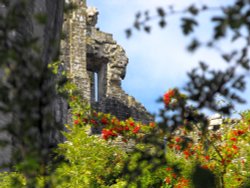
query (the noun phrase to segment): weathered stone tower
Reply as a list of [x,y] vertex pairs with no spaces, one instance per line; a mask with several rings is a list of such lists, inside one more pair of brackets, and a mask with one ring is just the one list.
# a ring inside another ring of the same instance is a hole
[[128,63],[128,59],[124,50],[121,46],[116,43],[111,34],[105,33],[95,27],[97,21],[98,11],[94,8],[87,8],[85,1],[76,0],[72,0],[72,2],[77,4],[78,8],[74,10],[69,14],[65,16],[63,31],[66,36],[61,42],[61,60],[65,66],[68,73],[80,90],[82,97],[86,99],[95,110],[115,115],[121,119],[132,117],[136,120],[148,122],[153,120],[152,115],[150,115],[144,107],[132,97],[125,93],[125,92],[121,87],[121,80],[124,79],[126,72],[126,67]]

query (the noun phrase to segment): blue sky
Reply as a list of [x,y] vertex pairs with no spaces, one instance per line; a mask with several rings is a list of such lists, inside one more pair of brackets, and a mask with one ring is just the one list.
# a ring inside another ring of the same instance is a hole
[[[129,63],[127,67],[127,74],[122,84],[124,90],[129,94],[133,96],[139,101],[151,112],[156,113],[161,105],[156,103],[156,99],[163,95],[166,90],[175,87],[182,88],[187,80],[186,72],[198,64],[199,60],[207,60],[212,67],[223,69],[225,65],[218,53],[214,50],[202,49],[195,54],[191,54],[186,51],[186,46],[191,38],[184,38],[180,30],[180,24],[178,21],[178,16],[173,16],[168,19],[168,25],[166,29],[160,29],[153,21],[152,24],[154,26],[151,34],[147,34],[143,32],[135,32],[131,39],[126,39],[124,30],[133,24],[135,14],[139,11],[149,10],[154,14],[157,7],[162,6],[174,5],[177,9],[181,9],[186,6],[192,3],[208,2],[204,0],[183,0],[179,1],[173,0],[87,0],[88,6],[95,6],[100,12],[97,26],[103,31],[113,34],[114,39],[124,48],[129,59]],[[200,19],[202,26],[198,28],[197,34],[202,41],[210,38],[212,26],[209,22],[209,15],[205,14]],[[237,110],[240,111],[249,108],[250,87],[248,90],[242,95],[246,100],[248,97],[248,104],[237,106]],[[219,5],[217,0],[209,0],[209,4],[213,6]],[[220,45],[230,47],[230,43],[221,43]]]

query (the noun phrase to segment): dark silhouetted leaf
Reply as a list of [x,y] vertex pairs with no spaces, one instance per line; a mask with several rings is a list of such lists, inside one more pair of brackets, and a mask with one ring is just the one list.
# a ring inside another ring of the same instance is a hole
[[164,28],[166,25],[167,24],[165,20],[163,19],[161,19],[159,23],[159,26],[162,28]]
[[134,24],[134,28],[137,28],[135,29],[140,30],[140,23],[137,21],[135,21]]
[[157,12],[160,17],[165,17],[166,14],[163,8],[159,7],[158,9],[157,7]]
[[125,31],[127,39],[128,38],[130,38],[132,34],[132,33],[131,29],[126,29]]
[[150,33],[151,31],[151,27],[149,26],[145,26],[144,29],[145,32]]
[[141,12],[138,12],[136,15],[136,19],[139,19],[141,16]]
[[197,15],[199,12],[199,10],[193,5],[192,5],[186,10],[193,15]]
[[193,52],[200,46],[200,42],[196,39],[193,39],[191,43],[189,44],[187,48],[189,50],[187,51]]
[[230,62],[231,60],[231,58],[229,54],[222,54],[222,57],[225,61]]
[[145,11],[144,13],[145,19],[145,21],[149,21],[150,20],[149,11]]
[[194,26],[197,26],[198,25],[197,21],[192,18],[182,18],[182,25],[181,25],[183,33],[186,35],[191,34],[189,33],[193,32]]

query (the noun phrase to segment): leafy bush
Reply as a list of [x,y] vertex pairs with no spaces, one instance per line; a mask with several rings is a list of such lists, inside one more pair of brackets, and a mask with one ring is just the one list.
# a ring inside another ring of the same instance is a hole
[[1,188],[4,188],[17,187],[21,185],[23,186],[21,187],[25,187],[26,183],[25,179],[21,174],[14,172],[10,173],[6,172],[2,172],[1,174],[0,172],[0,182]]
[[[211,130],[209,126],[204,128],[198,123],[184,122],[183,126],[175,127],[175,130],[166,133],[161,126],[154,123],[147,125],[135,121],[131,118],[122,122],[110,114],[97,113],[91,110],[89,106],[84,104],[78,97],[71,96],[70,104],[72,109],[72,125],[66,125],[67,130],[64,134],[67,141],[58,145],[57,152],[59,158],[64,158],[51,177],[47,177],[54,187],[62,188],[67,187],[109,187],[113,188],[130,187],[152,187],[175,188],[204,187],[221,187],[226,188],[247,186],[250,175],[249,171],[250,165],[250,149],[249,145],[250,137],[250,111],[243,112],[241,120],[232,122],[229,118],[222,124],[218,130]],[[182,101],[182,105],[186,105],[185,97],[176,90],[169,90],[164,96],[162,101],[165,103],[165,110],[168,111],[174,110],[178,102]],[[0,173],[0,181],[2,187],[15,187],[15,181],[19,181],[24,187],[26,182],[25,178],[21,174],[15,173]],[[89,135],[90,127],[102,127],[102,135]],[[38,186],[43,187],[48,180],[43,178],[37,178]],[[126,153],[126,147],[131,147],[131,142],[134,148]],[[167,135],[165,144],[162,138]]]
[[[201,168],[210,171],[210,174],[214,174],[216,178],[216,183],[221,187],[238,187],[242,185],[250,175],[249,170],[249,155],[250,149],[249,145],[250,137],[249,129],[250,115],[250,111],[242,113],[242,119],[236,123],[225,122],[217,131],[209,130],[202,137],[202,133],[198,128],[194,131],[190,131],[183,127],[179,128],[174,136],[172,136],[171,140],[168,144],[167,156],[170,160],[179,161],[179,163],[187,169],[191,169],[197,165]],[[168,180],[166,184],[173,184],[176,182]],[[191,179],[192,170],[188,172]],[[183,144],[188,140],[189,140],[188,144]]]
[[117,147],[113,146],[101,139],[96,136],[91,136],[87,135],[86,127],[74,126],[67,126],[69,132],[65,133],[65,137],[67,138],[67,141],[61,144],[59,144],[58,153],[63,156],[65,160],[57,169],[54,175],[56,183],[60,187],[109,187],[118,183],[126,154],[122,150]]

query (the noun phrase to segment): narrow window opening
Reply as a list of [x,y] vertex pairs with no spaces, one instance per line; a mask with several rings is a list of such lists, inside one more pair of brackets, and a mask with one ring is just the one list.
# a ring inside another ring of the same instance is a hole
[[94,92],[95,96],[95,102],[98,102],[99,98],[99,85],[98,78],[98,74],[96,71],[94,74],[94,90],[95,94]]

